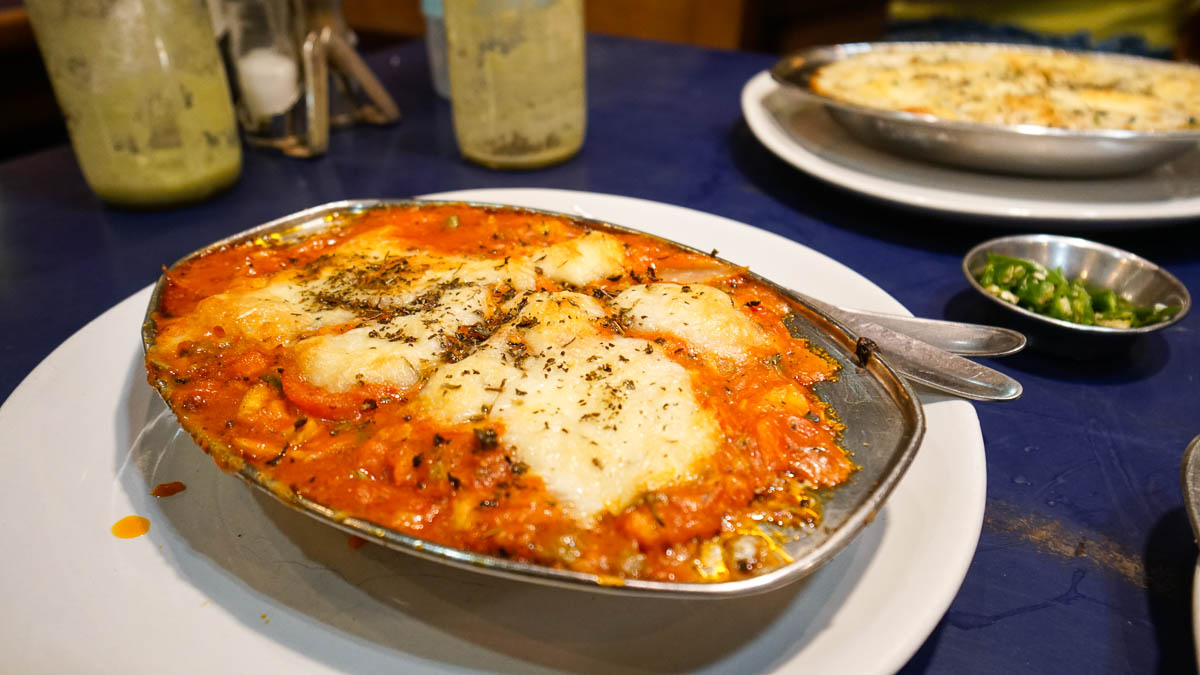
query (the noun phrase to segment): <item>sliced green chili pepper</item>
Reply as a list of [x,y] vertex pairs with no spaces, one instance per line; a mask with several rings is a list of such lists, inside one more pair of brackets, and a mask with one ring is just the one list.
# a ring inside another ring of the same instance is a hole
[[1008,302],[1050,317],[1084,325],[1097,325],[1122,328],[1139,327],[1166,320],[1178,312],[1181,307],[1158,305],[1152,307],[1138,306],[1109,289],[1087,287],[1082,280],[1067,280],[1061,269],[1048,269],[1033,261],[990,253],[985,266],[977,277],[979,284],[990,293]]

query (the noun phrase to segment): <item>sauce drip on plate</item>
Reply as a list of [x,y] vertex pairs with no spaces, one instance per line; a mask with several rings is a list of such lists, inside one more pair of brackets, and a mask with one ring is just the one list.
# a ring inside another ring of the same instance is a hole
[[177,481],[158,484],[151,492],[152,496],[159,498],[169,497],[186,490],[186,486],[183,482]]
[[150,527],[150,521],[146,518],[134,515],[123,517],[111,526],[111,533],[116,537],[124,539],[132,539],[143,535],[147,533]]

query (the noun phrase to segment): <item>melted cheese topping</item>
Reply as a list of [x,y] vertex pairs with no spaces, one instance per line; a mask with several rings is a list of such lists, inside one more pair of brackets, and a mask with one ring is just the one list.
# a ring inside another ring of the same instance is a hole
[[550,278],[579,286],[601,278],[623,273],[625,259],[623,249],[619,241],[611,235],[593,231],[575,239],[545,248],[542,254],[535,256],[533,261]]
[[486,287],[474,284],[462,287],[447,288],[438,284],[413,287],[409,292],[426,291],[420,313],[390,317],[386,321],[366,320],[363,326],[338,335],[319,335],[297,343],[298,357],[303,373],[313,384],[337,392],[344,392],[354,387],[358,380],[406,388],[417,384],[441,358],[446,335],[453,335],[458,327],[477,323],[489,316]]
[[950,120],[1005,125],[1027,124],[1076,130],[1106,130],[1167,131],[1200,129],[1195,103],[1200,99],[1200,68],[1190,65],[1107,55],[980,45],[948,45],[942,46],[872,50],[823,66],[812,80],[812,89],[823,96],[868,107],[927,114]]
[[[215,295],[203,309],[222,319],[227,331],[246,336],[270,334],[289,345],[306,383],[340,394],[367,383],[409,389],[420,385],[420,397],[431,418],[453,425],[489,416],[504,423],[504,440],[579,522],[593,522],[602,512],[618,512],[640,493],[689,478],[692,465],[714,449],[719,431],[713,414],[703,409],[694,391],[688,371],[656,350],[650,341],[626,337],[599,337],[595,322],[610,315],[596,299],[576,292],[532,292],[538,274],[577,286],[624,272],[624,246],[610,234],[591,232],[517,259],[483,260],[414,250],[397,240],[369,249],[361,237],[343,249],[315,280],[278,282],[250,292]],[[633,328],[670,332],[722,357],[745,358],[739,339],[755,346],[758,330],[721,291],[707,287],[660,284],[622,292],[616,307],[641,307]],[[504,312],[509,327],[491,336],[460,362],[443,364],[446,339],[464,327],[487,322]],[[492,290],[501,285],[523,292],[501,305],[492,300]],[[352,320],[356,326],[342,332],[311,334],[322,327]],[[518,360],[508,349],[514,341],[525,348]],[[370,311],[396,311],[383,320],[369,316]],[[368,310],[368,315],[354,314],[337,306]]]
[[327,326],[341,324],[356,318],[353,312],[338,307],[315,307],[306,299],[311,287],[289,275],[268,282],[257,279],[240,289],[205,298],[196,307],[194,320],[186,324],[176,324],[165,327],[159,334],[158,341],[164,348],[173,347],[183,341],[199,339],[204,331],[214,326],[220,326],[223,332],[270,344],[286,344],[298,336]]
[[697,350],[718,358],[742,362],[766,342],[763,330],[736,308],[731,298],[719,289],[700,284],[683,285],[667,283],[633,286],[621,292],[613,302],[623,312],[630,326],[637,330],[668,333],[680,338]]
[[[617,513],[643,492],[690,478],[694,464],[713,451],[720,431],[712,412],[702,408],[687,370],[658,351],[649,340],[601,335],[593,322],[605,313],[594,299],[573,292],[536,295],[516,321],[518,327],[495,335],[468,359],[438,368],[420,396],[430,415],[447,423],[463,423],[485,414],[499,419],[505,427],[504,439],[561,501],[570,515],[585,523],[606,512]],[[511,350],[513,344],[529,345],[529,349]]]
[[[341,334],[316,336],[299,341],[296,348],[296,358],[302,372],[309,382],[324,389],[339,393],[349,391],[363,382],[392,385],[403,389],[419,383],[423,372],[436,360],[442,348],[432,334],[416,333],[413,342],[379,339],[377,328],[361,327]],[[419,318],[404,321],[408,328],[419,330]]]

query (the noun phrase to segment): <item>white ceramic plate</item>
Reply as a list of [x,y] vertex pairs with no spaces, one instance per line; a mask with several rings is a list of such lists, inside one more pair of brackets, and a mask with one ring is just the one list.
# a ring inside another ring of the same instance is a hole
[[821,105],[784,95],[766,71],[751,78],[743,88],[741,100],[744,117],[755,136],[777,156],[807,173],[845,188],[902,205],[953,213],[1000,218],[1013,222],[1034,219],[1051,219],[1079,227],[1133,227],[1200,215],[1200,148],[1153,170],[1122,177],[1087,179],[1047,179],[983,173],[930,164],[883,152],[858,142],[828,116]]
[[[149,294],[148,287],[108,311],[67,340],[27,377],[0,410],[5,470],[0,478],[0,534],[10,550],[0,561],[0,671],[9,672],[516,672],[581,671],[611,673],[652,670],[728,672],[890,672],[903,665],[937,624],[959,587],[978,541],[986,495],[983,444],[975,411],[966,401],[925,398],[928,432],[916,459],[878,517],[851,545],[813,576],[768,594],[729,600],[634,599],[549,588],[451,569],[370,544],[353,549],[345,534],[290,510],[220,471],[180,430],[145,380],[138,330]],[[766,276],[836,303],[886,311],[904,311],[895,300],[855,272],[801,245],[746,225],[687,209],[621,197],[550,190],[480,190],[436,195],[572,212],[633,226],[747,263]],[[149,534],[125,541],[109,534],[112,523],[131,513],[150,519]],[[161,500],[149,495],[155,484],[184,481],[186,491]]]
[[1194,570],[1193,578],[1192,601],[1192,615],[1194,647],[1198,670],[1200,670],[1200,559],[1198,559]]

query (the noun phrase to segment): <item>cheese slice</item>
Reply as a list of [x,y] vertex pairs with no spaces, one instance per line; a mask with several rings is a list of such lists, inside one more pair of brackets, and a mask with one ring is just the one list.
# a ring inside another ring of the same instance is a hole
[[602,232],[592,231],[574,239],[547,247],[540,253],[532,257],[532,262],[542,270],[545,275],[553,279],[578,286],[582,286],[605,277],[621,274],[624,270],[624,247],[616,237]]
[[[400,314],[383,321],[367,317],[360,327],[339,335],[321,335],[302,340],[297,346],[297,357],[307,381],[335,392],[347,391],[361,381],[406,388],[414,385],[431,372],[445,348],[447,336],[455,336],[459,328],[487,321],[499,309],[491,305],[491,290],[502,285],[528,293],[536,285],[538,270],[551,278],[585,284],[622,268],[625,253],[619,241],[607,234],[595,232],[543,249],[534,255],[497,260],[477,259],[390,248],[364,262],[362,251],[340,257],[341,268],[314,282],[307,293],[323,301]],[[605,316],[592,297],[567,292],[551,300],[544,294],[529,296],[520,296],[527,321],[545,320],[538,335],[553,335],[572,328],[555,329],[554,312],[543,313],[542,306],[556,305],[556,312],[576,318]],[[505,309],[516,307],[515,299]]]
[[[336,393],[347,392],[361,382],[407,388],[417,384],[441,351],[441,347],[433,334],[414,330],[412,339],[380,339],[378,328],[360,327],[341,334],[316,336],[297,343],[295,357],[304,378],[312,384]],[[420,319],[411,318],[388,327],[398,329],[398,335],[405,328],[416,329]]]
[[738,310],[729,296],[719,289],[701,284],[684,285],[669,283],[633,286],[621,292],[614,301],[614,305],[622,311],[630,330],[667,333],[682,339],[700,353],[720,359],[740,361],[750,357],[754,349],[766,345],[766,337],[760,327]]
[[355,313],[336,307],[313,306],[309,299],[310,286],[291,277],[280,277],[270,283],[252,283],[249,288],[215,295],[201,301],[194,311],[195,318],[187,323],[177,324],[158,335],[157,342],[163,349],[174,349],[177,344],[186,340],[200,339],[203,333],[219,327],[224,334],[265,343],[266,348],[289,343],[302,334],[326,326],[342,324],[355,318]]

